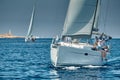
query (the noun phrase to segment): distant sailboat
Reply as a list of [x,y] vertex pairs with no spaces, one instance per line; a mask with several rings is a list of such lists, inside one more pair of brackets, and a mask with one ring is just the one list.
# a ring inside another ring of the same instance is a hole
[[[51,60],[52,64],[56,67],[69,66],[82,66],[91,65],[100,66],[107,62],[105,61],[107,60],[103,60],[102,53],[101,51],[96,50],[92,50],[93,46],[92,44],[88,43],[87,39],[88,41],[94,33],[98,33],[98,22],[100,7],[100,1],[102,0],[70,0],[70,1],[67,14],[65,21],[63,30],[62,35],[61,41],[57,42],[58,41],[58,38],[56,38],[57,40],[53,40],[51,46]],[[87,40],[86,41],[86,42],[83,41]]]
[[25,42],[31,41],[34,42],[35,40],[35,38],[32,34],[33,23],[35,11],[35,4],[33,7],[31,18],[29,26],[28,32],[25,38]]

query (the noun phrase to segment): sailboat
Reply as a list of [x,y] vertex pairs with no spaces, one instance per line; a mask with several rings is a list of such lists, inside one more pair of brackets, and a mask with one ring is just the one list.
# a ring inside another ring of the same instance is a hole
[[30,41],[34,42],[35,40],[35,38],[32,34],[33,23],[35,11],[35,6],[34,4],[31,17],[29,26],[28,31],[28,32],[25,38],[25,42],[29,42]]
[[[101,51],[96,50],[92,50],[93,44],[91,44],[87,41],[92,38],[93,33],[99,34],[98,31],[99,31],[98,26],[99,16],[100,10],[101,0],[70,0],[68,9],[63,29],[63,32],[62,32],[60,41],[56,42],[56,41],[54,38],[51,44],[51,60],[52,64],[56,67],[71,66],[85,66],[89,65],[98,66],[104,65],[107,61],[102,58],[102,54]],[[58,38],[57,40],[59,40]]]

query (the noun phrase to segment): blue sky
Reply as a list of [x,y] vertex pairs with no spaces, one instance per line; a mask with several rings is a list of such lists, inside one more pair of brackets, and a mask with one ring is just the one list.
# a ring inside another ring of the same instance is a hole
[[[33,35],[43,37],[53,37],[60,34],[62,31],[66,14],[69,1],[70,0],[37,0],[36,7],[35,17],[34,21],[33,30]],[[9,28],[11,30],[14,35],[25,36],[27,33],[28,28],[31,16],[32,10],[33,5],[35,0],[0,0],[0,34],[8,32]],[[114,37],[119,37],[120,39],[120,8],[120,0],[102,0],[101,15],[99,16],[101,16],[99,25],[101,33],[102,32],[104,32]]]

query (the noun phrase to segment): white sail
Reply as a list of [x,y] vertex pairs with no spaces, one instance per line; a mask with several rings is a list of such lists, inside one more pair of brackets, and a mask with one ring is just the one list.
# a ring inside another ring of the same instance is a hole
[[34,17],[35,10],[35,6],[34,4],[31,17],[29,27],[27,35],[25,39],[25,41],[28,41],[28,39],[31,39],[32,35],[32,30]]
[[62,36],[68,36],[77,37],[75,36],[80,37],[85,37],[90,38],[91,36],[92,31],[93,27],[96,23],[94,23],[98,20],[96,18],[95,20],[96,12],[96,7],[98,3],[98,0],[70,0],[69,8],[68,11],[64,26]]

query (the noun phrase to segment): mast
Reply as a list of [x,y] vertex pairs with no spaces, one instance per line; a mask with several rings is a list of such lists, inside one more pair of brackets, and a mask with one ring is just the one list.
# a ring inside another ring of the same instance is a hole
[[[91,36],[92,36],[92,33],[93,31],[98,31],[99,30],[94,28],[94,26],[98,26],[98,25],[95,25],[95,22],[96,22],[96,24],[97,24],[98,20],[95,19],[99,19],[97,18],[98,16],[97,14],[100,14],[98,13],[98,9],[99,7],[98,7],[100,3],[100,0],[97,0],[97,3],[96,3],[95,15],[94,15],[93,24],[92,24]],[[97,22],[96,21],[97,21]]]

